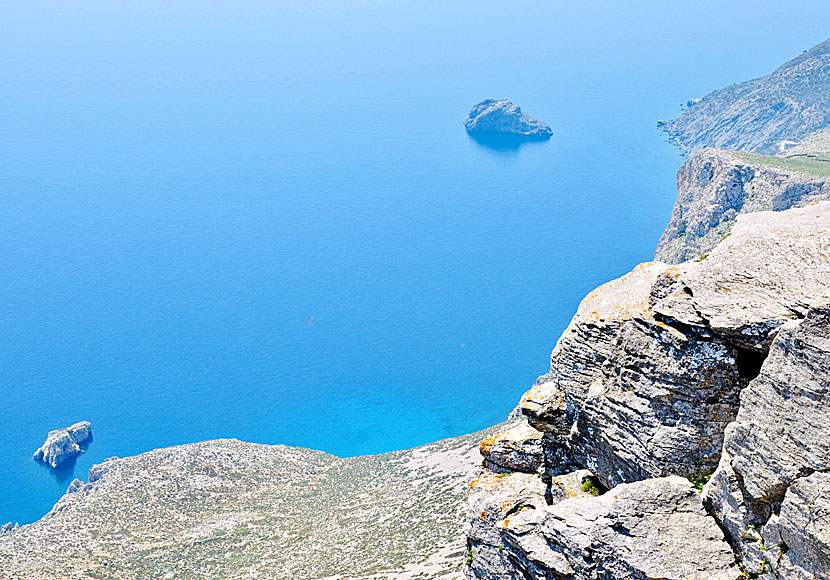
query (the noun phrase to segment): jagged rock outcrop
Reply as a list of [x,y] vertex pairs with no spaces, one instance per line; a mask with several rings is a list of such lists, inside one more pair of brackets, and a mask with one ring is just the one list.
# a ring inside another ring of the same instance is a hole
[[807,135],[828,125],[828,111],[830,107],[830,39],[793,58],[766,77],[732,85],[712,93],[695,102],[677,118],[661,125],[669,134],[670,140],[687,151],[693,152],[703,148],[721,148],[775,154],[783,141],[799,141]]
[[[633,578],[736,578],[738,574],[718,524],[750,573],[773,568],[768,545],[783,546],[774,564],[782,579],[828,578],[820,552],[827,546],[826,526],[818,521],[806,533],[794,531],[805,522],[805,506],[814,501],[819,514],[826,506],[818,475],[830,471],[830,444],[826,443],[828,409],[823,409],[830,368],[825,360],[830,322],[822,305],[830,302],[830,203],[824,202],[780,212],[762,212],[740,215],[731,235],[702,260],[672,266],[650,262],[589,294],[554,349],[551,369],[519,402],[529,424],[560,445],[542,447],[547,476],[557,461],[586,469],[611,491],[603,497],[583,500],[577,509],[545,489],[545,478],[533,484],[523,473],[522,490],[535,490],[529,509],[512,507],[497,482],[514,474],[480,478],[470,498],[486,517],[474,522],[475,510],[470,512],[469,544],[473,556],[468,578],[600,578],[610,580]],[[668,492],[652,498],[656,520],[643,529],[659,529],[653,537],[669,543],[688,540],[689,533],[677,535],[661,527],[664,515],[697,513],[705,530],[691,533],[703,542],[692,564],[661,559],[661,550],[614,518],[638,520],[636,500],[616,511],[605,497],[618,497],[622,489],[638,495],[645,481]],[[693,484],[673,476],[689,477],[700,486],[717,466],[705,495],[713,516],[705,514]],[[643,547],[629,562],[624,555],[635,553],[627,541]],[[483,509],[491,499],[504,513]],[[596,546],[609,547],[600,564]],[[722,562],[709,571],[696,564]],[[783,348],[792,363],[778,362]],[[805,502],[810,490],[820,490]],[[537,506],[544,493],[546,505]]]
[[20,528],[18,522],[8,522],[0,527],[0,535],[8,534]]
[[[710,252],[731,230],[738,214],[771,210],[776,211],[805,206],[816,201],[830,199],[830,163],[799,158],[795,153],[788,159],[739,154],[727,151],[707,149],[692,155],[678,172],[677,179],[678,196],[668,225],[659,240],[655,254],[657,260],[674,263],[695,259]],[[806,145],[803,151],[824,147],[825,139],[816,137]]]
[[699,496],[690,482],[677,477],[662,478],[621,485],[598,497],[573,489],[580,477],[576,473],[571,478],[571,493],[558,497],[553,505],[540,504],[537,488],[524,475],[519,483],[511,481],[517,475],[509,475],[504,483],[496,479],[474,482],[471,503],[467,578],[493,580],[523,579],[574,580],[634,579],[639,580],[735,580],[739,574],[734,556],[714,520],[706,514]]
[[81,453],[83,446],[92,438],[91,424],[85,420],[66,428],[50,431],[44,444],[34,453],[33,458],[55,468],[61,463]]
[[[791,320],[778,332],[759,374],[741,394],[741,406],[736,420],[727,428],[722,460],[705,491],[705,501],[752,572],[768,569],[779,570],[787,578],[830,578],[830,473],[830,348],[830,302],[811,308],[803,320]],[[829,236],[825,241],[825,250],[830,252]]]
[[[589,294],[553,352],[550,386],[562,389],[574,417],[569,446],[575,462],[592,470],[607,486],[671,473],[697,477],[713,470],[719,460],[724,429],[737,413],[740,390],[753,378],[770,341],[770,334],[788,319],[806,314],[806,306],[826,295],[830,281],[830,262],[823,239],[830,238],[830,214],[824,204],[779,213],[765,212],[741,216],[734,232],[706,260],[669,267],[658,264],[641,265],[632,273]],[[794,270],[793,261],[804,265]]]
[[506,99],[487,99],[480,102],[473,107],[464,122],[465,129],[471,133],[493,133],[514,135],[540,139],[549,139],[553,132],[545,123],[524,113],[519,106]]

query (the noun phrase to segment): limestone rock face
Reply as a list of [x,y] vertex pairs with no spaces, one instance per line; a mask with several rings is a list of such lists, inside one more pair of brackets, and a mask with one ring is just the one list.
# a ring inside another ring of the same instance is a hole
[[82,445],[88,441],[92,435],[90,422],[82,421],[67,428],[50,431],[45,442],[34,454],[34,459],[42,462],[54,468],[64,461],[77,455],[82,452]]
[[719,461],[724,429],[737,413],[740,389],[747,383],[736,368],[737,350],[724,341],[692,332],[686,333],[648,319],[635,319],[625,324],[620,331],[615,347],[603,368],[603,377],[593,385],[571,431],[572,454],[577,463],[591,469],[606,486],[669,474],[697,476],[713,471]]
[[[647,263],[590,293],[552,352],[551,368],[518,404],[531,427],[541,432],[544,467],[537,480],[502,461],[499,473],[480,478],[472,493],[468,540],[469,578],[494,579],[737,578],[736,555],[747,574],[775,570],[780,580],[830,577],[826,571],[828,488],[821,487],[830,469],[830,379],[830,203],[820,202],[802,208],[739,215],[733,232],[703,260],[674,265]],[[555,492],[557,467],[595,476],[585,490],[613,489],[602,496],[570,500]],[[706,512],[696,489],[714,471],[704,490]]]
[[726,531],[732,545],[737,547],[750,571],[756,572],[767,567],[785,566],[789,572],[781,574],[787,578],[830,578],[827,519],[830,515],[830,486],[822,488],[820,484],[828,482],[830,467],[830,303],[811,308],[804,321],[791,321],[780,329],[759,375],[741,394],[741,407],[736,419],[726,430],[723,456],[718,469],[705,489],[705,502]]
[[[803,171],[811,168],[810,164],[790,162],[759,156],[743,155],[728,151],[707,149],[692,155],[679,171],[677,177],[678,197],[673,210],[670,222],[659,240],[655,254],[656,259],[673,264],[695,259],[711,251],[732,229],[738,214],[771,210],[776,211],[805,206],[815,201],[830,199],[830,175],[812,175]],[[819,146],[826,142],[816,137],[804,148]]]
[[764,528],[763,536],[766,549],[764,553],[770,567],[779,577],[797,580],[805,580],[830,578],[830,527],[827,523],[830,516],[830,474],[823,472],[816,472],[811,475],[798,479],[788,488],[778,514],[773,516]]
[[552,421],[545,416],[557,417],[561,414],[561,397],[565,399],[571,422],[587,397],[589,387],[601,377],[601,370],[615,344],[618,333],[626,322],[636,317],[647,316],[650,291],[658,275],[667,269],[665,264],[652,262],[638,265],[631,272],[592,291],[580,304],[576,314],[558,341],[551,355],[551,371],[539,379],[539,386],[526,393],[520,403],[523,412],[531,424],[544,431],[550,429],[546,424]]
[[[830,206],[822,203],[783,212],[763,212],[739,216],[733,235],[716,248],[706,260],[669,267],[658,264],[641,265],[629,275],[597,289],[586,298],[554,350],[546,391],[558,388],[567,401],[573,421],[568,445],[571,458],[579,465],[590,468],[606,486],[669,474],[698,477],[711,472],[719,462],[725,427],[737,415],[740,392],[757,373],[774,334],[784,322],[804,316],[809,304],[826,300],[830,290]],[[545,405],[536,403],[529,418],[545,415]],[[560,412],[556,397],[548,391],[545,396]],[[541,402],[540,394],[531,391],[526,398]]]
[[702,262],[688,262],[667,270],[661,281],[661,287],[655,287],[652,293],[652,309],[656,316],[690,326],[706,327],[741,347],[761,352],[768,350],[771,337],[777,327],[792,318],[803,318],[810,304],[823,301],[830,295],[830,256],[830,204],[823,202],[783,212],[763,212],[741,215],[732,233]]
[[552,130],[545,123],[522,112],[521,108],[508,100],[487,99],[477,104],[473,107],[464,123],[466,130],[471,133],[495,133],[515,135],[544,139],[549,139],[552,135]]
[[[470,557],[466,573],[468,579],[520,579],[527,578],[557,580],[735,580],[739,574],[734,556],[716,524],[706,513],[695,488],[687,481],[676,476],[621,485],[596,498],[584,493],[560,500],[552,506],[534,504],[523,499],[506,510],[481,510],[479,514],[471,513],[471,519],[498,518],[484,533],[470,533]],[[490,494],[491,501],[498,496]]]

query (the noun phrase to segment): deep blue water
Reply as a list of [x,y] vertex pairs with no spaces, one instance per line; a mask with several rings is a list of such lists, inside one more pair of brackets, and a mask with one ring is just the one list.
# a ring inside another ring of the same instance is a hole
[[[92,463],[164,446],[221,437],[313,447],[341,455],[382,452],[476,430],[502,420],[536,376],[546,371],[549,352],[586,291],[650,258],[675,198],[674,174],[682,159],[655,128],[656,119],[675,116],[681,102],[732,82],[764,74],[825,37],[830,7],[825,1],[802,2],[799,9],[776,2],[549,2],[325,0],[140,2],[3,2],[0,24],[0,335],[0,521],[32,522],[47,511],[75,476],[83,478]],[[555,129],[551,142],[492,147],[469,139],[461,124],[470,106],[486,97],[510,98]],[[74,466],[54,474],[30,458],[49,430],[84,418],[92,422],[96,439]]]

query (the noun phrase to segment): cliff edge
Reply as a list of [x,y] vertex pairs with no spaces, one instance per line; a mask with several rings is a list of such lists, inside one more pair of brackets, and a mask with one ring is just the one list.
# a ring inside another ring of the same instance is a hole
[[822,131],[791,150],[784,156],[765,156],[756,154],[722,150],[706,149],[692,155],[677,173],[677,199],[668,224],[657,245],[655,259],[670,263],[678,263],[704,256],[730,233],[739,214],[770,210],[780,211],[795,207],[803,207],[817,201],[830,199],[830,138]]
[[[826,523],[830,508],[828,424],[830,401],[830,202],[814,202],[807,207],[739,215],[731,234],[704,259],[675,265],[648,263],[588,294],[551,355],[551,369],[519,402],[528,424],[483,442],[484,469],[473,483],[468,508],[468,565],[465,572],[468,579],[645,580],[731,580],[769,573],[780,580],[830,579],[830,537]],[[541,440],[533,460],[528,459],[526,440]],[[537,465],[533,474],[518,466]],[[504,438],[512,445],[495,445]]]

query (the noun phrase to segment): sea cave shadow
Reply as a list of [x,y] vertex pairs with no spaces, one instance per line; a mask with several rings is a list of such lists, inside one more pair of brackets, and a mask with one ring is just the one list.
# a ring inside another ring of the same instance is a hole
[[538,137],[519,135],[496,133],[467,133],[470,140],[480,147],[501,155],[516,155],[522,146],[544,143],[549,141],[550,137]]
[[[75,478],[74,475],[76,464],[80,454],[79,454],[60,463],[57,467],[53,468],[43,462],[38,462],[43,469],[47,469],[59,484],[65,484]],[[79,445],[79,446],[84,453],[89,447],[93,440],[93,436],[91,434],[89,438]]]

